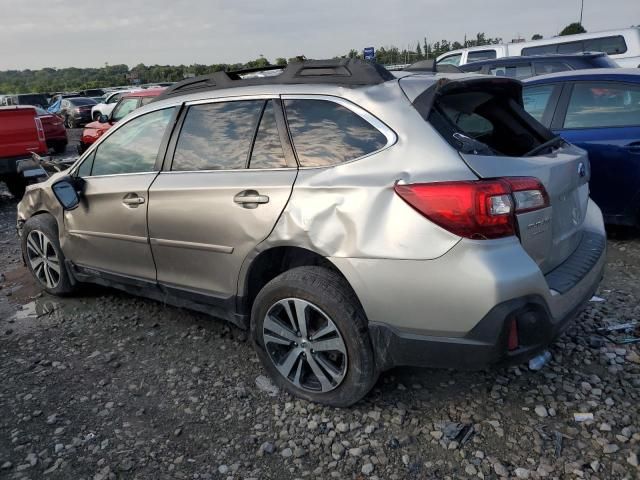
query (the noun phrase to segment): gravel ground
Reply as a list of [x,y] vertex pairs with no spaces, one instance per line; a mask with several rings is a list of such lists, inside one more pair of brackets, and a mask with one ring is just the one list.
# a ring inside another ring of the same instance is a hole
[[[384,373],[371,394],[351,409],[333,409],[299,401],[278,390],[268,381],[243,332],[205,316],[101,288],[88,288],[75,298],[58,299],[40,293],[22,265],[15,229],[15,203],[4,190],[0,194],[0,478],[101,479],[198,479],[377,478],[384,479],[499,478],[639,478],[640,432],[640,358],[638,345],[619,345],[594,334],[597,327],[640,319],[640,236],[622,232],[610,238],[607,275],[598,294],[604,301],[591,303],[575,324],[551,349],[552,362],[539,372],[529,371],[525,366],[471,373],[452,371],[401,368]],[[574,414],[592,414],[593,420],[577,421]]]

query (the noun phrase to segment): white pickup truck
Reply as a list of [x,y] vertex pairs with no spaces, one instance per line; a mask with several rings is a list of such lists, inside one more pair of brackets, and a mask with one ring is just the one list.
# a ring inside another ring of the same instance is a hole
[[109,116],[112,111],[120,98],[124,95],[130,93],[141,90],[139,89],[130,89],[128,90],[117,90],[108,92],[102,97],[103,101],[92,107],[91,112],[92,119],[95,121],[102,115]]

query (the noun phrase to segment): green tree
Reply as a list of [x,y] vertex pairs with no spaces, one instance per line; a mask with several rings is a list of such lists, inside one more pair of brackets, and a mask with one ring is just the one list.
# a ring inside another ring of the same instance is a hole
[[539,40],[543,39],[543,36],[540,34],[537,33],[532,36],[531,40]]
[[277,57],[275,61],[275,64],[279,66],[285,66],[287,65],[287,61],[286,58],[281,57]]
[[579,22],[575,22],[568,25],[561,31],[559,35],[562,36],[578,34],[582,33],[586,33],[586,29]]

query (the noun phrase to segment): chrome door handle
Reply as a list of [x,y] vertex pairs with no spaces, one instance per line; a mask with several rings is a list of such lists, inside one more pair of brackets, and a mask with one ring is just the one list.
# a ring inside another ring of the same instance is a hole
[[234,196],[234,202],[240,205],[245,208],[256,208],[260,204],[264,204],[269,202],[269,196],[259,194],[256,190],[246,190],[241,192]]
[[132,207],[137,207],[137,206],[145,203],[145,199],[143,197],[137,196],[133,196],[130,194],[123,198],[122,202],[125,206]]

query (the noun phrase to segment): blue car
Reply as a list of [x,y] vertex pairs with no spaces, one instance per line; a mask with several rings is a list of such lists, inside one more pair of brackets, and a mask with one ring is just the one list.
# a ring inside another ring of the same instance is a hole
[[640,69],[592,69],[544,75],[524,80],[523,101],[527,112],[564,139],[588,151],[591,165],[591,179],[590,184],[591,196],[600,207],[608,224],[640,226]]

